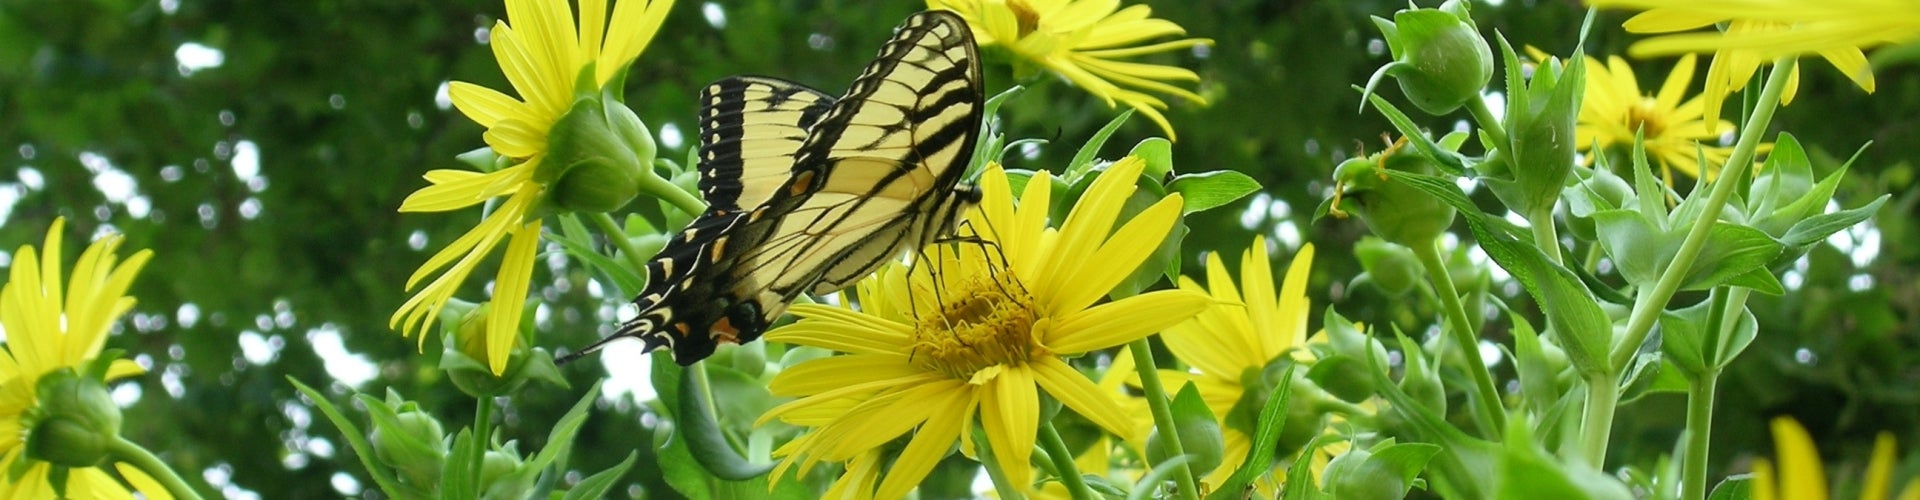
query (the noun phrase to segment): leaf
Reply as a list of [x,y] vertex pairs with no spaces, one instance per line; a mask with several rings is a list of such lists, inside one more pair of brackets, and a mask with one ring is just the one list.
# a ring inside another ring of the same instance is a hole
[[[378,463],[365,433],[342,413],[318,391],[302,383],[298,380],[288,375],[287,380],[333,423],[361,461],[363,467],[382,490],[390,496],[398,498],[403,491],[397,479],[392,474],[392,470],[383,464]],[[451,492],[443,487],[442,492]]]
[[1068,166],[1066,178],[1076,179],[1091,169],[1093,161],[1099,150],[1105,143],[1134,112],[1131,108],[1123,111],[1094,134],[1075,154]]
[[447,462],[449,466],[443,471],[441,486],[442,498],[479,498],[479,470],[468,464],[480,464],[485,452],[485,438],[476,436],[471,427],[464,427],[456,434]]
[[1142,159],[1147,163],[1142,175],[1156,179],[1162,178],[1170,174],[1173,170],[1172,151],[1171,152],[1172,142],[1164,138],[1156,137],[1150,137],[1136,144],[1128,154]]
[[[571,257],[579,259],[591,268],[604,274],[617,291],[619,296],[632,296],[638,294],[644,287],[646,280],[644,275],[622,264],[611,256],[597,251],[590,242],[592,236],[574,214],[561,215],[561,230],[558,234],[549,232],[544,234],[547,239],[560,244],[566,253]],[[620,238],[626,235],[610,234],[604,236],[610,238]]]
[[592,404],[597,398],[601,388],[600,383],[596,383],[555,423],[549,434],[546,446],[527,461],[522,470],[536,471],[545,469],[559,459],[571,456],[571,449],[576,435],[583,426],[590,413]]
[[566,492],[562,500],[579,500],[605,498],[622,477],[633,464],[637,456],[637,452],[630,452],[624,460],[614,466],[584,479],[572,489]]
[[1183,215],[1208,210],[1226,205],[1255,192],[1261,188],[1259,183],[1246,174],[1229,170],[1218,170],[1193,174],[1183,174],[1176,176],[1168,186],[1170,190],[1182,194],[1184,200]]
[[1444,450],[1438,445],[1427,443],[1397,443],[1376,451],[1367,461],[1382,463],[1391,471],[1396,472],[1404,483],[1411,486],[1433,457]]
[[1193,455],[1181,455],[1160,462],[1138,480],[1126,496],[1127,500],[1142,500],[1150,498],[1157,498],[1154,495],[1173,472],[1192,460]]
[[1420,151],[1433,159],[1435,164],[1444,172],[1450,175],[1459,176],[1465,173],[1464,163],[1459,154],[1445,149],[1435,142],[1406,115],[1383,98],[1376,95],[1366,95],[1367,100],[1387,118],[1404,137]]
[[1708,496],[1708,500],[1747,500],[1752,497],[1753,477],[1751,473],[1730,476],[1716,485]]
[[1222,500],[1238,498],[1252,485],[1253,481],[1266,474],[1272,468],[1273,452],[1286,422],[1287,410],[1292,395],[1291,387],[1297,365],[1289,365],[1261,410],[1249,452],[1241,466],[1209,496],[1209,500]]
[[[732,481],[746,480],[765,475],[775,464],[752,464],[737,452],[726,439],[709,402],[708,397],[697,385],[697,378],[686,373],[675,364],[656,358],[653,364],[656,375],[663,370],[680,371],[677,404],[672,406],[676,427],[676,435],[686,440],[690,454],[706,471],[721,479]],[[695,365],[692,369],[702,369],[701,365]]]

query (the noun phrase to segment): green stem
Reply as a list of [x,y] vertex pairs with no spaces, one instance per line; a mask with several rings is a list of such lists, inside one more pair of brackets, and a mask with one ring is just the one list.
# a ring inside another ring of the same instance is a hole
[[639,176],[639,188],[640,192],[652,195],[668,202],[688,215],[697,216],[705,212],[707,207],[705,203],[690,193],[673,184],[649,169]]
[[474,436],[477,440],[483,452],[475,454],[475,460],[469,464],[465,464],[468,469],[470,478],[474,478],[476,491],[485,485],[479,484],[485,456],[484,450],[491,444],[491,434],[492,416],[495,410],[492,397],[484,396],[477,399],[473,428],[475,432]]
[[1602,256],[1603,252],[1600,246],[1596,244],[1590,244],[1583,263],[1583,267],[1588,274],[1598,274],[1598,266]]
[[1778,107],[1779,98],[1796,61],[1792,56],[1776,60],[1761,94],[1761,101],[1742,129],[1734,149],[1713,184],[1709,197],[1674,258],[1654,286],[1653,292],[1635,303],[1622,342],[1615,343],[1609,361],[1615,372],[1626,365],[1645,339],[1669,300],[1682,284],[1705,245],[1706,238],[1722,209],[1749,169],[1757,147]]
[[1017,499],[1024,498],[1022,489],[1015,488],[1005,474],[1004,469],[1000,466],[999,451],[991,448],[990,443],[981,428],[975,427],[972,431],[977,452],[981,455],[980,460],[998,496],[1003,499]]
[[1051,421],[1042,421],[1039,430],[1040,443],[1046,450],[1055,467],[1058,477],[1075,500],[1087,500],[1100,498],[1093,492],[1079,472],[1074,462],[1073,454],[1055,428]]
[[1449,324],[1450,335],[1469,366],[1465,367],[1474,381],[1474,393],[1472,398],[1479,407],[1479,412],[1484,418],[1475,419],[1485,437],[1498,437],[1505,424],[1505,415],[1497,389],[1479,350],[1477,336],[1454,284],[1439,251],[1438,239],[1425,244],[1410,245],[1426,270],[1440,300],[1444,314]]
[[1686,424],[1687,443],[1683,465],[1681,500],[1705,499],[1712,415],[1716,394],[1718,370],[1710,368],[1689,386]]
[[[1147,339],[1141,338],[1128,344],[1135,363],[1136,370],[1140,377],[1143,391],[1162,444],[1171,456],[1185,456],[1184,448],[1178,436],[1177,428],[1172,416],[1168,394],[1158,375],[1156,365]],[[1182,463],[1174,469],[1174,478],[1178,485],[1178,495],[1184,500],[1195,500],[1199,498],[1195,476],[1188,463]]]
[[1588,396],[1584,417],[1581,425],[1583,446],[1589,466],[1597,470],[1603,470],[1614,415],[1620,392],[1613,375],[1607,374],[1598,374],[1588,378]]
[[1562,250],[1552,214],[1553,207],[1549,206],[1528,217],[1536,244],[1555,264],[1566,265],[1562,256]]
[[155,455],[139,445],[116,435],[114,440],[108,444],[108,451],[117,460],[131,464],[158,482],[175,498],[185,500],[198,500],[202,498],[197,492],[190,488],[182,478]]
[[622,227],[608,214],[603,212],[587,213],[587,218],[595,224],[601,231],[606,239],[619,249],[625,258],[638,270],[644,273],[649,263],[647,256],[642,254],[638,248],[626,234]]
[[1483,98],[1475,97],[1467,100],[1467,108],[1477,124],[1490,139],[1497,145],[1504,148],[1508,143],[1507,136],[1500,121],[1496,118]]

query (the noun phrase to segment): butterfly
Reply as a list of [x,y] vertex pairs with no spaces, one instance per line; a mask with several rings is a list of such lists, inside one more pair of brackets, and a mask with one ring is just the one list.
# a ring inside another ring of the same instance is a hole
[[562,358],[561,363],[595,352],[616,339],[639,338],[649,351],[667,347],[681,366],[707,358],[719,344],[755,341],[800,295],[830,293],[842,289],[902,254],[950,236],[964,211],[980,201],[980,190],[962,181],[981,131],[983,92],[976,46],[966,22],[950,12],[928,11],[909,16],[842,97],[836,98],[800,84],[771,77],[743,76],[722,79],[702,89],[699,152],[700,189],[710,207],[674,237],[648,265],[648,284],[633,301],[641,312],[608,337]]

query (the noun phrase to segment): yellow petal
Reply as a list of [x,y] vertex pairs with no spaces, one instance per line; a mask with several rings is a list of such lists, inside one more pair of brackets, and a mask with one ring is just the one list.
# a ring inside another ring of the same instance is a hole
[[981,421],[996,460],[1010,482],[1017,486],[1031,483],[1030,457],[1038,430],[1040,412],[1033,374],[1027,367],[1010,367],[985,386],[981,398]]
[[1861,492],[1859,498],[1876,500],[1888,498],[1888,494],[1892,469],[1897,459],[1895,439],[1891,433],[1883,431],[1876,436],[1875,443],[1867,471],[1863,479]]
[[115,462],[114,467],[130,485],[149,500],[173,500],[171,492],[144,471],[124,462]]
[[1789,417],[1776,417],[1771,423],[1779,466],[1780,492],[1783,498],[1798,499],[1824,498],[1828,491],[1820,460],[1811,438],[1803,427]]
[[881,484],[876,498],[899,498],[919,484],[931,470],[947,453],[961,432],[960,423],[968,400],[958,394],[950,394],[946,398],[928,402],[933,408],[932,416],[922,425],[902,452],[895,460]]
[[1127,436],[1131,427],[1126,414],[1110,396],[1059,358],[1049,356],[1029,364],[1038,385],[1048,394],[1068,408],[1114,435]]
[[[519,339],[521,320],[539,245],[542,223],[538,219],[514,231],[496,275],[493,298],[487,321],[487,350],[489,367],[496,377],[504,373],[513,347]],[[515,196],[516,200],[529,201],[532,199]],[[517,209],[512,212],[524,212],[524,209]]]
[[1157,250],[1180,216],[1183,199],[1178,193],[1168,196],[1138,214],[1110,236],[1088,259],[1074,263],[1069,285],[1056,290],[1048,310],[1056,313],[1081,310],[1106,295],[1117,285],[1128,277]]
[[1147,336],[1192,317],[1212,302],[1206,295],[1186,290],[1160,290],[1104,304],[1059,317],[1041,339],[1043,345],[1054,352],[1066,354],[1076,354],[1123,344]]
[[920,375],[925,372],[904,362],[898,355],[851,354],[810,360],[784,370],[769,383],[768,390],[774,394],[784,396],[802,396],[816,394],[843,387],[885,380],[902,379]]

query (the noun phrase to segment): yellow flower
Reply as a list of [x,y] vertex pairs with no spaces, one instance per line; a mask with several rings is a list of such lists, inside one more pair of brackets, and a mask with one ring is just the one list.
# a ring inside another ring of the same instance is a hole
[[541,219],[527,220],[547,192],[533,177],[547,151],[549,130],[574,103],[576,81],[591,65],[595,85],[604,86],[627,67],[646,47],[674,2],[670,0],[627,0],[616,5],[609,24],[605,0],[581,0],[578,31],[567,3],[532,0],[507,0],[508,16],[517,26],[498,21],[490,33],[494,55],[520,99],[469,82],[451,82],[448,95],[461,112],[487,128],[483,138],[495,153],[518,162],[513,166],[486,173],[461,170],[433,170],[424,177],[432,184],[413,193],[401,204],[400,212],[433,212],[457,210],[505,196],[479,224],[435,254],[409,278],[406,288],[412,291],[425,278],[440,273],[395,312],[389,324],[409,337],[418,331],[422,348],[428,327],[477,265],[504,239],[510,240],[493,284],[496,303],[488,319],[488,365],[496,375],[504,371],[522,314],[521,305],[529,287],[541,230]]
[[[1017,208],[1004,171],[992,165],[981,178],[984,200],[962,223],[991,245],[930,246],[931,260],[911,269],[894,263],[856,286],[860,312],[826,305],[795,305],[791,311],[802,320],[766,334],[769,340],[827,348],[847,354],[804,362],[777,375],[769,387],[776,396],[801,398],[770,410],[760,422],[775,419],[814,430],[777,450],[784,459],[776,477],[797,463],[802,474],[819,461],[850,462],[848,469],[865,471],[848,495],[899,498],[915,487],[958,439],[963,454],[975,456],[970,430],[977,419],[1010,482],[1023,485],[1033,481],[1029,461],[1040,423],[1040,390],[1109,432],[1125,436],[1132,425],[1114,397],[1067,364],[1064,358],[1131,342],[1190,317],[1210,300],[1191,291],[1159,291],[1094,305],[1144,261],[1179,218],[1182,200],[1177,194],[1157,202],[1122,225],[1116,221],[1145,163],[1131,156],[1115,164],[1095,181],[1058,229],[1046,228],[1051,181],[1044,171],[1031,178]],[[879,465],[864,458],[909,431],[913,437],[887,469],[875,492],[867,487]]]
[[[1657,0],[1587,0],[1594,7],[1645,10],[1625,23],[1626,30],[1637,33],[1674,33],[1637,42],[1629,52],[1638,57],[1709,51],[1716,53],[1707,75],[1704,116],[1709,120],[1718,120],[1725,96],[1744,88],[1755,70],[1779,57],[1815,54],[1822,56],[1866,92],[1873,93],[1876,84],[1862,48],[1888,43],[1898,43],[1920,39],[1920,10],[1912,0],[1845,0],[1818,2],[1795,0],[1707,0],[1684,2]],[[1793,70],[1782,97],[1782,105],[1790,103],[1798,87],[1798,66]],[[1724,22],[1728,25],[1724,33],[1710,31],[1690,32]]]
[[[1820,458],[1813,442],[1805,429],[1791,418],[1777,417],[1771,423],[1777,453],[1778,467],[1764,457],[1754,460],[1752,496],[1755,500],[1791,499],[1796,500],[1823,500],[1829,498],[1827,483]],[[1877,500],[1886,498],[1891,486],[1890,478],[1893,467],[1897,461],[1894,438],[1890,433],[1882,432],[1877,438],[1859,498]],[[1897,498],[1901,500],[1920,500],[1920,481],[1908,482]]]
[[1120,0],[926,0],[929,8],[952,10],[967,20],[979,44],[1003,46],[1018,58],[1043,67],[1114,106],[1116,101],[1137,110],[1158,124],[1171,140],[1176,133],[1160,111],[1168,107],[1164,101],[1146,91],[1168,94],[1202,105],[1207,104],[1203,96],[1166,82],[1198,82],[1198,74],[1183,68],[1121,60],[1141,55],[1181,50],[1213,43],[1210,39],[1188,38],[1137,46],[1150,39],[1185,35],[1185,29],[1168,20],[1148,18],[1152,9],[1142,4],[1120,9]]
[[[1731,154],[1732,148],[1700,145],[1702,141],[1712,143],[1735,126],[1726,120],[1707,120],[1702,117],[1704,103],[1701,97],[1685,98],[1685,91],[1692,80],[1697,57],[1689,54],[1682,57],[1655,95],[1643,94],[1631,67],[1619,56],[1610,57],[1605,65],[1591,56],[1585,58],[1588,80],[1576,132],[1576,143],[1583,152],[1596,146],[1603,149],[1611,147],[1632,148],[1637,131],[1641,135],[1646,153],[1659,164],[1663,178],[1668,185],[1673,185],[1673,170],[1678,170],[1690,177],[1700,177],[1699,166],[1704,159],[1709,181]],[[1769,151],[1772,144],[1762,144],[1758,152]],[[1588,162],[1594,157],[1590,151]]]
[[1246,430],[1225,421],[1246,392],[1241,377],[1249,370],[1261,370],[1274,360],[1287,355],[1300,362],[1310,362],[1314,356],[1306,349],[1307,323],[1311,310],[1305,291],[1315,249],[1309,243],[1295,255],[1276,295],[1265,240],[1258,236],[1242,256],[1240,287],[1238,291],[1221,258],[1208,258],[1208,288],[1188,278],[1181,277],[1180,289],[1210,294],[1216,303],[1189,321],[1169,328],[1163,338],[1169,350],[1198,373],[1161,371],[1167,387],[1180,387],[1190,380],[1216,416],[1223,421],[1222,429],[1225,447],[1223,464],[1204,479],[1209,484],[1219,485],[1240,465],[1251,449],[1253,439]]
[[[63,368],[76,368],[99,355],[112,324],[134,306],[135,299],[124,294],[152,252],[144,250],[117,264],[115,252],[123,240],[117,235],[98,240],[84,249],[63,294],[61,261],[63,220],[56,220],[48,232],[40,254],[29,244],[16,251],[8,282],[0,292],[0,326],[4,326],[5,340],[0,352],[0,470],[26,472],[14,481],[9,474],[0,474],[0,498],[53,498],[53,489],[48,479],[54,465],[25,455],[29,429],[23,419],[31,414],[36,402],[38,380],[44,375]],[[77,498],[128,497],[128,488],[100,467],[68,468],[67,495]],[[133,467],[117,467],[148,498],[165,498],[166,492]],[[133,361],[116,359],[108,369],[108,381],[141,374],[143,370]]]

